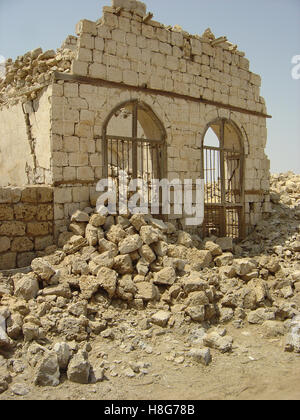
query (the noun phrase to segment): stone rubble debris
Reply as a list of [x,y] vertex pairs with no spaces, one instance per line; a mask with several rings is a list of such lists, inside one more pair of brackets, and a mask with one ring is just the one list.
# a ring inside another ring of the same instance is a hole
[[[83,211],[76,212],[71,221],[69,235],[64,231],[58,241],[60,247],[35,259],[28,274],[0,275],[0,392],[5,392],[11,385],[11,373],[16,376],[16,382],[12,384],[11,391],[17,395],[26,395],[29,389],[17,377],[31,368],[34,386],[59,386],[63,374],[72,382],[84,384],[101,382],[106,377],[124,376],[130,378],[147,373],[151,367],[132,363],[126,365],[108,364],[102,356],[102,362],[90,360],[89,351],[98,339],[110,346],[118,345],[121,353],[128,356],[135,352],[151,355],[155,350],[155,340],[165,336],[166,332],[184,328],[186,340],[189,345],[187,353],[170,354],[166,358],[178,365],[197,363],[207,366],[216,354],[234,352],[233,339],[223,327],[230,322],[237,328],[256,326],[262,330],[266,338],[285,337],[285,351],[300,353],[300,274],[299,229],[300,177],[293,174],[272,176],[272,194],[273,208],[269,218],[259,223],[254,232],[237,246],[231,239],[210,237],[202,240],[197,235],[177,230],[173,225],[148,216],[137,215],[130,217],[107,217]],[[86,228],[74,234],[74,224],[86,223]]]
[[292,321],[290,325],[290,330],[287,336],[286,341],[285,350],[288,351],[295,351],[296,353],[300,353],[300,317],[298,314]]
[[24,98],[24,102],[37,97],[37,92],[46,86],[51,82],[52,74],[55,72],[70,73],[71,69],[71,64],[76,55],[77,37],[73,36],[69,36],[62,46],[57,51],[49,50],[44,52],[40,47],[28,52],[22,56],[18,56],[16,60],[7,59],[5,63],[5,74],[3,78],[0,77],[0,91],[1,95],[0,105],[4,104],[8,102],[18,101],[20,96]]
[[9,344],[9,337],[7,336],[6,329],[6,322],[5,318],[1,315],[0,316],[0,345],[1,347]]

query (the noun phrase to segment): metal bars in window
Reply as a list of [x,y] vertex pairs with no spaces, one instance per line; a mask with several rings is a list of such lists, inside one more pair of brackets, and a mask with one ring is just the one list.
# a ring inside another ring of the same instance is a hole
[[[148,203],[151,203],[152,198],[152,182],[154,178],[159,180],[164,177],[166,157],[165,150],[165,140],[166,136],[163,128],[160,122],[150,108],[136,101],[132,101],[121,105],[111,112],[110,117],[126,107],[131,117],[131,126],[130,131],[132,135],[128,136],[116,135],[112,133],[108,134],[107,129],[110,118],[109,117],[104,125],[102,137],[103,165],[103,178],[112,178],[119,189],[119,178],[121,171],[127,173],[127,179],[128,183],[132,180],[142,180],[147,185]],[[161,138],[146,138],[145,133],[142,133],[143,129],[142,124],[139,124],[139,119],[142,115],[143,119],[147,113],[147,127],[148,131],[152,123],[155,133],[161,133]]]
[[227,120],[222,119],[213,123],[215,130],[218,134],[220,145],[219,147],[215,147],[203,145],[202,153],[203,176],[205,183],[205,214],[203,228],[203,236],[209,236],[212,234],[218,236],[226,236],[234,238],[240,238],[244,237],[245,230],[244,215],[244,186],[243,167],[244,157],[242,147],[225,147],[226,143],[233,144],[229,135],[230,130],[226,129]]

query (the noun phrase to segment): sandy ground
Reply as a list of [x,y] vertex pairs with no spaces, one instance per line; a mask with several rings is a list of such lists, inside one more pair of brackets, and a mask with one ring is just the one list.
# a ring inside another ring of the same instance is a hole
[[[107,352],[108,356],[105,362],[109,368],[106,372],[106,380],[94,385],[79,385],[70,383],[65,378],[57,388],[40,388],[32,385],[32,378],[28,372],[17,376],[12,383],[23,383],[30,391],[26,396],[16,396],[9,390],[0,396],[0,400],[154,400],[300,400],[300,355],[283,352],[283,339],[266,339],[259,327],[250,326],[238,330],[232,327],[227,327],[228,333],[235,339],[232,353],[222,354],[217,351],[212,350],[213,362],[207,367],[189,361],[187,357],[183,363],[165,359],[170,359],[170,353],[175,352],[177,357],[184,356],[188,350],[186,337],[169,332],[155,338],[153,342],[153,351],[151,355],[140,349],[126,353],[112,343],[95,342],[89,356],[91,362],[99,361],[99,353]],[[123,374],[129,361],[142,361],[152,365],[147,369],[148,373],[129,378]]]

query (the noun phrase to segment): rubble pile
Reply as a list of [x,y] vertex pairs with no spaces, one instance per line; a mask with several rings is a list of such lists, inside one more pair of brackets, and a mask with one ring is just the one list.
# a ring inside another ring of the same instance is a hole
[[51,80],[52,73],[56,71],[64,73],[69,73],[71,68],[71,63],[76,54],[77,38],[73,36],[69,36],[63,46],[56,51],[52,50],[43,51],[40,47],[28,52],[22,56],[18,56],[16,60],[8,59],[5,64],[5,74],[3,78],[0,77],[0,105],[9,103],[13,105],[13,101],[18,102],[20,99],[29,100],[35,99],[39,90],[48,85]]
[[[231,238],[203,238],[176,229],[174,225],[148,216],[103,216],[88,208],[73,215],[68,231],[59,235],[58,248],[49,246],[44,255],[32,261],[31,272],[0,277],[0,351],[6,358],[0,356],[0,392],[8,389],[11,369],[16,375],[24,360],[33,373],[34,384],[44,386],[57,386],[63,373],[71,382],[86,383],[102,381],[106,372],[106,363],[92,365],[89,360],[89,352],[96,341],[110,342],[127,352],[142,350],[153,352],[153,335],[161,336],[166,330],[178,332],[183,335],[194,334],[195,326],[200,326],[202,332],[187,346],[189,363],[210,364],[212,351],[232,352],[233,338],[227,335],[224,326],[228,323],[239,329],[247,325],[260,325],[269,337],[286,336],[285,350],[300,352],[300,244],[299,224],[300,176],[289,175],[289,181],[284,174],[272,177],[272,192],[273,212],[268,220],[264,220],[250,236],[240,244],[234,244]],[[125,375],[129,377],[148,368],[143,365],[126,368]]]
[[276,254],[282,261],[287,260],[289,267],[291,262],[297,262],[297,256],[300,248],[299,241],[300,202],[300,176],[289,171],[287,174],[271,175],[271,200],[273,208],[270,218],[261,221],[256,227],[255,231],[244,241],[240,244],[246,253],[257,254],[261,253]]

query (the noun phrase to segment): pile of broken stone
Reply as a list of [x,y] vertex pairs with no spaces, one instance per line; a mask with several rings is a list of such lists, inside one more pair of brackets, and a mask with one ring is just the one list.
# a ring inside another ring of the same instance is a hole
[[255,231],[248,236],[242,244],[244,251],[251,255],[264,254],[273,254],[277,256],[281,262],[287,260],[294,263],[298,261],[300,247],[299,240],[300,202],[300,175],[297,175],[292,172],[281,174],[275,174],[271,176],[271,202],[273,206],[272,212],[269,218],[260,222],[256,227]]
[[13,104],[14,100],[17,103],[20,99],[29,100],[35,99],[39,90],[46,86],[51,80],[51,75],[56,71],[64,73],[69,73],[71,68],[71,63],[75,55],[74,49],[78,40],[74,37],[70,37],[69,42],[74,42],[74,47],[64,46],[56,51],[52,50],[43,51],[40,47],[28,52],[22,56],[17,57],[15,61],[8,59],[5,64],[5,74],[4,78],[0,79],[0,105],[8,103]]
[[[273,212],[268,220],[263,221],[249,238],[239,244],[234,244],[231,238],[220,238],[212,237],[201,240],[199,236],[177,229],[174,224],[143,215],[125,216],[103,216],[88,208],[73,215],[68,231],[61,233],[58,243],[59,247],[49,247],[43,255],[32,262],[30,272],[0,277],[0,355],[0,391],[6,390],[9,385],[10,369],[18,369],[20,361],[25,359],[33,371],[33,380],[36,385],[58,386],[62,374],[66,374],[69,380],[78,383],[93,383],[104,380],[105,372],[103,366],[92,366],[88,359],[88,352],[97,338],[105,341],[114,339],[114,328],[120,317],[136,316],[141,319],[140,329],[147,330],[152,327],[174,331],[184,325],[200,325],[206,330],[198,344],[190,349],[189,356],[193,362],[208,365],[211,360],[210,348],[226,353],[232,351],[233,339],[220,327],[230,323],[237,329],[249,324],[262,326],[270,337],[286,335],[285,350],[300,352],[300,297],[299,196],[299,192],[287,192],[293,199],[287,206],[284,190],[282,196],[276,197],[273,189]],[[281,241],[279,246],[275,238],[271,238],[272,246],[267,242],[264,253],[256,253],[261,234],[271,234],[281,228],[290,234],[285,242],[284,235],[278,236]],[[278,218],[281,222],[284,208],[284,224],[277,224]]]

